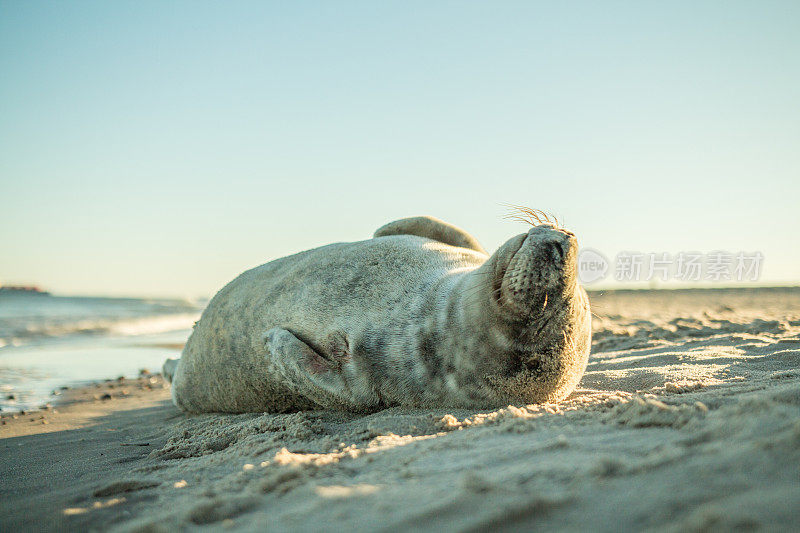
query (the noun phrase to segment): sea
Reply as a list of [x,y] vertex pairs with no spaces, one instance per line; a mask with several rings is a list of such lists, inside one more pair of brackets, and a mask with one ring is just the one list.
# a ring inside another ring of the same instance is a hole
[[158,372],[167,357],[179,357],[183,346],[208,300],[154,299],[60,296],[31,292],[0,292],[0,408],[4,412],[34,409],[53,402],[65,387],[74,387],[109,378],[138,376],[143,370]]

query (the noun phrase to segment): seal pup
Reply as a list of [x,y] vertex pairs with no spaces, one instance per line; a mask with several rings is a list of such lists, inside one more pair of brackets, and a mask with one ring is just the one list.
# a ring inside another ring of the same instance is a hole
[[172,387],[173,403],[186,412],[277,412],[321,408],[369,412],[390,406],[474,408],[557,401],[569,395],[582,377],[590,349],[591,317],[587,295],[576,279],[577,242],[574,234],[549,223],[536,224],[527,232],[513,237],[489,257],[475,238],[460,228],[426,215],[393,221],[377,230],[372,239],[350,243],[336,243],[281,258],[244,272],[215,294],[197,323],[179,359],[166,361],[163,372]]

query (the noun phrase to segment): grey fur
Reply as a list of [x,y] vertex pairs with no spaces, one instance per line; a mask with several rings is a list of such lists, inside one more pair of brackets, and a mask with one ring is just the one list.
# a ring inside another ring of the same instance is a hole
[[378,230],[374,239],[351,243],[337,243],[282,258],[247,271],[224,287],[210,302],[189,339],[179,361],[168,360],[163,371],[172,381],[173,402],[187,412],[277,412],[324,407],[368,412],[395,405],[422,407],[480,407],[561,400],[573,390],[584,372],[590,347],[591,325],[588,298],[576,279],[577,241],[572,233],[544,224],[511,239],[489,258],[471,234],[431,217],[416,217],[391,223]]

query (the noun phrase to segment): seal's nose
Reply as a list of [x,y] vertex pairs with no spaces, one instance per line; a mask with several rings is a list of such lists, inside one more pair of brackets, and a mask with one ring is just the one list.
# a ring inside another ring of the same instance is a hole
[[545,265],[558,270],[567,269],[577,260],[578,241],[573,233],[547,224],[543,224],[529,230],[527,240],[535,251],[535,255],[545,260]]
[[566,254],[569,247],[569,242],[562,239],[557,240],[549,241],[546,245],[550,246],[550,254],[554,261],[558,262],[562,262]]
[[528,239],[544,252],[544,255],[550,258],[557,264],[563,263],[571,249],[577,247],[577,242],[573,233],[553,226],[549,224],[542,224],[532,228],[528,231]]

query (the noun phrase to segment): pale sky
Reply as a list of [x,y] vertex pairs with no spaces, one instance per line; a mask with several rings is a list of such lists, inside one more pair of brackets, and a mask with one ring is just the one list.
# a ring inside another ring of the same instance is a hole
[[762,284],[800,283],[800,2],[316,2],[0,2],[0,283],[36,283],[63,294],[209,296],[241,271],[280,256],[330,242],[367,239],[378,225],[403,216],[431,214],[465,227],[491,251],[525,227],[503,219],[504,203],[523,204],[556,214],[584,245],[611,257],[619,252],[760,251],[765,255]]

